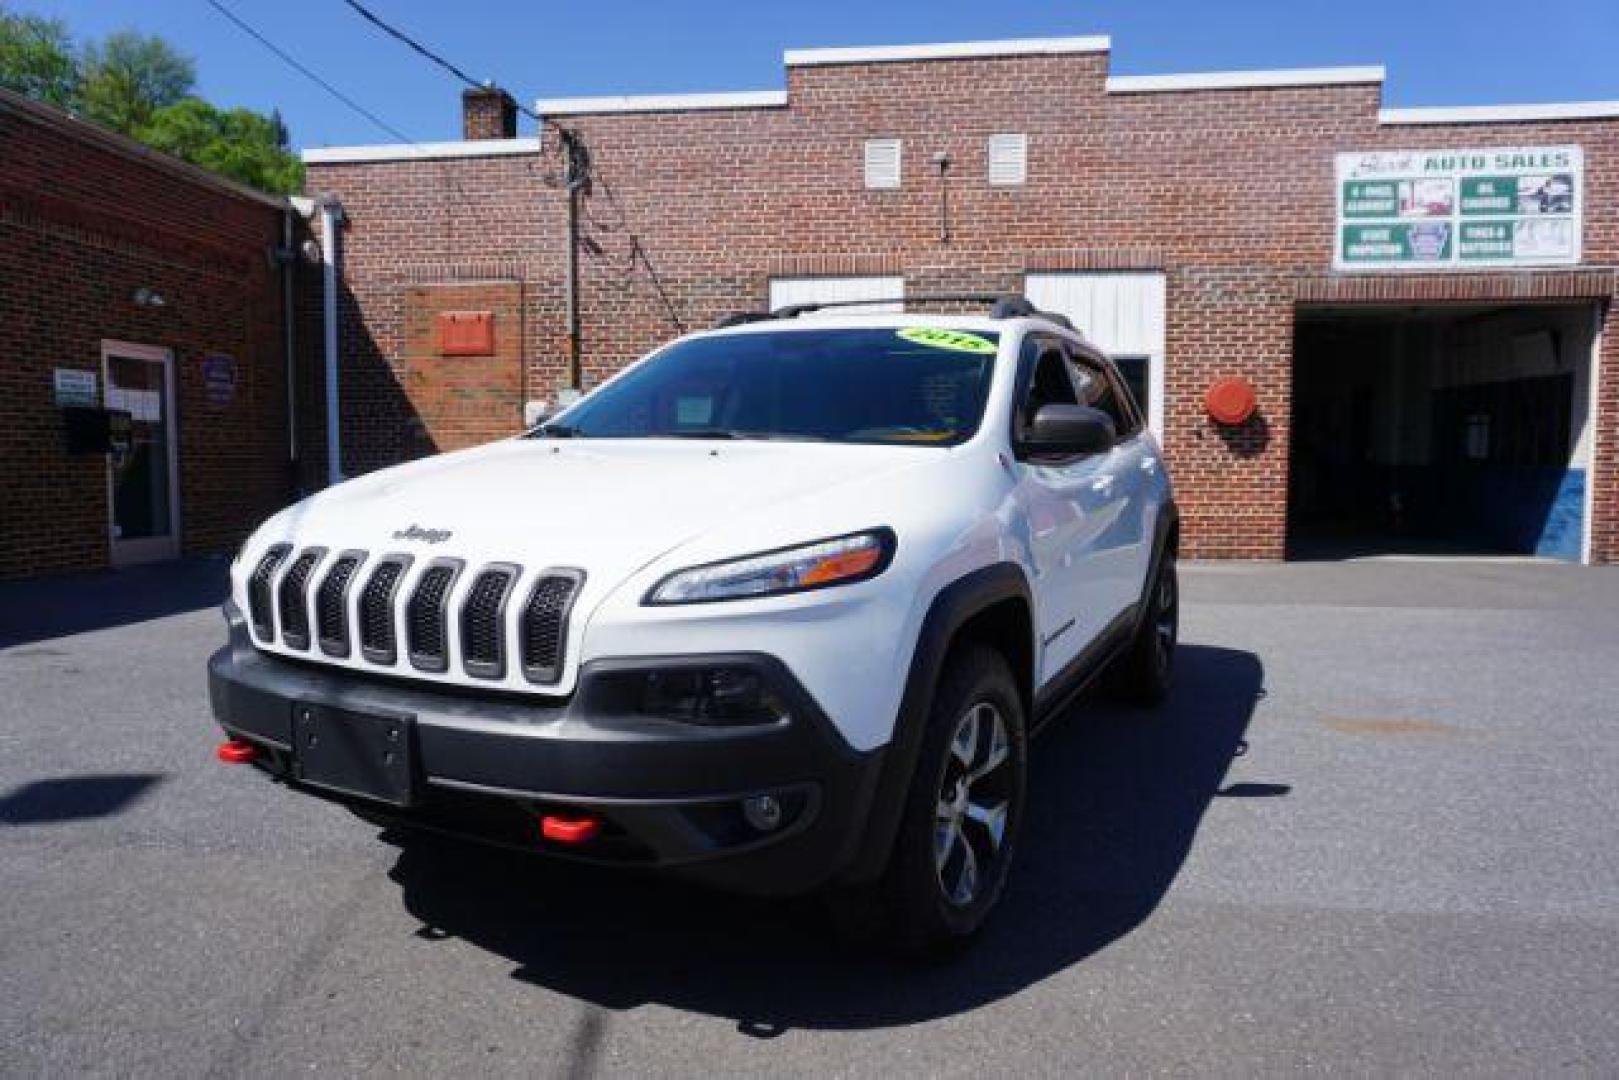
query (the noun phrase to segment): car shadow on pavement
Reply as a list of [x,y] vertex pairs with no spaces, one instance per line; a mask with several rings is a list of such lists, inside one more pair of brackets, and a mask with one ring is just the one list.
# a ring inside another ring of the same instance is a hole
[[[1137,711],[1086,698],[1032,747],[1030,808],[1012,881],[987,932],[972,949],[945,964],[919,965],[840,946],[813,901],[773,902],[729,896],[666,880],[562,864],[424,838],[395,836],[403,846],[392,874],[426,939],[456,938],[511,960],[514,977],[613,1011],[652,1003],[735,1020],[742,1033],[766,1038],[791,1029],[860,1029],[909,1024],[960,1013],[1006,997],[1086,958],[1127,934],[1152,913],[1182,867],[1203,814],[1220,789],[1230,761],[1245,750],[1244,733],[1263,688],[1263,664],[1249,652],[1182,644],[1174,692],[1157,711]],[[1223,795],[1285,794],[1285,785],[1234,785]]]
[[203,556],[124,569],[14,581],[0,583],[0,649],[140,622],[221,605],[228,592],[228,559],[216,556]]
[[111,816],[121,812],[165,778],[162,774],[136,773],[60,777],[27,783],[0,797],[0,823],[11,825],[36,825]]

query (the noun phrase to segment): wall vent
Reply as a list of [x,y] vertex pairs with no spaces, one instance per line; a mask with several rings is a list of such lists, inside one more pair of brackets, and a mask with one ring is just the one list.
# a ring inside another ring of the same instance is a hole
[[1022,185],[1026,180],[1027,150],[1027,138],[1025,134],[1004,133],[991,135],[988,140],[988,183],[994,186],[1005,186]]
[[866,188],[876,190],[898,189],[901,185],[901,139],[870,139],[864,143],[864,175]]

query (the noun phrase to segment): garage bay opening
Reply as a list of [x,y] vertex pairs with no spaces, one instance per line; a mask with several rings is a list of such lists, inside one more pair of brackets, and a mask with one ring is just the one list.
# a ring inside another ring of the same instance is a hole
[[1583,553],[1591,440],[1591,367],[1598,317],[1589,304],[1492,306],[1451,304],[1431,306],[1300,308],[1295,329],[1289,501],[1289,555],[1295,558],[1336,558],[1380,554],[1521,555],[1579,561]]

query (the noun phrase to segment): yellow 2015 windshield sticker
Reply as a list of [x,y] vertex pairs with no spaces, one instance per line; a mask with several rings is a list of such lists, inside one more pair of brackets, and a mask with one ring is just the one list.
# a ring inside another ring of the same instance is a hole
[[980,354],[993,354],[996,350],[996,344],[985,337],[969,333],[938,328],[908,327],[897,331],[897,336],[911,343],[936,348]]

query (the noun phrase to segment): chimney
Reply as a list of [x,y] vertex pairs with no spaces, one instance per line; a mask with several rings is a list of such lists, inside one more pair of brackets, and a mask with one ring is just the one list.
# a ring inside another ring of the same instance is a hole
[[509,93],[493,85],[483,87],[464,91],[462,95],[463,109],[463,139],[471,140],[507,139],[517,137],[517,112],[516,103]]

